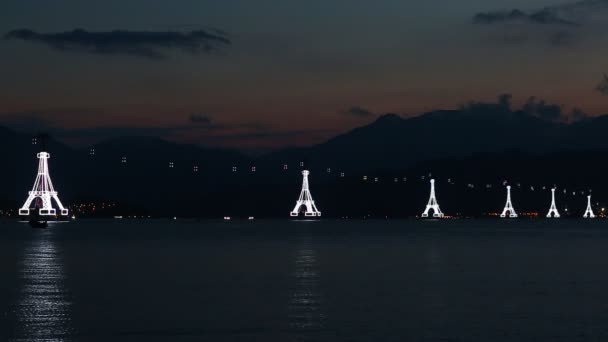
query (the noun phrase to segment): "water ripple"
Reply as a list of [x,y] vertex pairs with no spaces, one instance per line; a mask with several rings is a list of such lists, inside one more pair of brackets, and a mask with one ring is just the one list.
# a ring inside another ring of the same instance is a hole
[[45,232],[38,236],[36,240],[29,242],[25,248],[20,265],[19,278],[21,282],[21,287],[19,300],[12,310],[16,321],[13,341],[65,341],[73,332],[71,321],[71,303],[69,294],[65,286],[65,276],[61,251],[55,244],[50,233]]
[[304,240],[297,252],[295,262],[295,270],[292,277],[296,281],[291,293],[288,307],[289,311],[289,325],[291,329],[298,331],[309,331],[320,330],[324,328],[325,316],[322,309],[323,299],[322,295],[319,289],[320,277],[318,266],[316,251],[313,249],[309,240]]

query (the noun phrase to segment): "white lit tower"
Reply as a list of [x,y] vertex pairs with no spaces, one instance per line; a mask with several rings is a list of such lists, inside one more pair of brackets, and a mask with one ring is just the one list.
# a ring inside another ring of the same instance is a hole
[[507,186],[507,198],[505,206],[501,214],[500,215],[501,218],[507,218],[505,217],[513,218],[517,218],[518,216],[512,204],[511,197],[511,186]]
[[550,209],[547,215],[547,218],[560,218],[560,215],[556,207],[555,194],[555,188],[553,188],[551,189],[552,193],[552,201]]
[[436,180],[432,179],[430,180],[431,188],[430,197],[427,205],[425,210],[422,215],[423,218],[429,217],[429,211],[433,209],[433,217],[437,218],[441,218],[445,216],[444,215],[441,211],[437,202],[435,192],[435,181]]
[[58,197],[58,193],[54,189],[49,173],[48,166],[48,159],[50,158],[50,154],[46,152],[41,152],[36,155],[39,160],[38,171],[32,190],[29,193],[28,197],[24,204],[19,210],[19,215],[24,216],[30,215],[30,208],[33,202],[40,216],[56,216],[56,209],[53,208],[52,201],[53,199],[60,211],[60,215],[64,216],[68,216],[68,210],[64,208]]
[[311,173],[307,170],[303,170],[302,173],[303,177],[303,181],[302,188],[299,198],[293,210],[291,211],[290,216],[295,217],[299,216],[302,211],[306,217],[321,217],[321,212],[317,208],[313,199],[312,198],[309,188],[308,175]]
[[587,198],[587,207],[585,212],[583,216],[585,218],[594,218],[596,217],[594,213],[593,212],[591,204],[591,195],[588,195]]

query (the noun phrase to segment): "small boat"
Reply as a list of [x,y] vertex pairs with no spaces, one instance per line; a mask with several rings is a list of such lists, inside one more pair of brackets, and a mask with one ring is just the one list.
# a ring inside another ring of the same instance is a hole
[[41,221],[32,219],[32,220],[29,221],[29,225],[33,228],[43,229],[48,227],[48,222],[46,221]]

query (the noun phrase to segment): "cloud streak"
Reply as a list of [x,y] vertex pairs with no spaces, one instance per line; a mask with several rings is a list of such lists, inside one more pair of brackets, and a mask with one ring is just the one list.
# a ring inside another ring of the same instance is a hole
[[[64,142],[79,146],[84,146],[106,140],[123,137],[158,137],[163,139],[185,143],[206,144],[210,146],[217,146],[241,148],[240,143],[245,142],[255,145],[264,145],[291,144],[294,140],[328,135],[331,130],[284,130],[259,121],[239,122],[227,122],[217,121],[213,115],[201,112],[185,116],[183,122],[161,126],[149,126],[143,123],[127,123],[99,124],[92,126],[91,120],[96,117],[104,117],[109,114],[100,110],[81,108],[50,108],[16,112],[0,112],[0,118],[2,125],[18,131],[31,133],[38,132],[48,133]],[[66,124],[78,120],[79,124],[75,126]]]
[[473,17],[473,22],[477,24],[487,24],[487,25],[500,23],[517,22],[525,22],[546,25],[552,25],[570,27],[577,27],[581,25],[572,21],[561,18],[559,16],[556,12],[548,8],[543,8],[545,9],[530,13],[525,13],[521,10],[515,9],[511,11],[501,11],[478,13]]
[[203,114],[193,114],[189,116],[189,121],[194,124],[199,125],[210,125],[212,122],[211,117],[207,115]]
[[359,106],[354,106],[342,112],[341,113],[349,116],[361,118],[370,117],[374,115],[374,113],[367,109],[363,108]]
[[473,14],[472,21],[475,25],[488,29],[493,28],[494,38],[505,43],[519,43],[539,41],[555,46],[566,46],[581,40],[604,32],[606,28],[605,16],[608,12],[608,0],[581,0],[583,1],[567,2],[553,6],[549,6],[529,11],[518,9],[483,12]]
[[20,29],[11,31],[5,34],[4,38],[10,40],[19,40],[43,44],[60,51],[91,53],[105,55],[127,55],[155,59],[162,59],[167,57],[167,51],[179,51],[191,54],[197,54],[210,53],[231,44],[230,39],[224,34],[218,31],[212,33],[202,30],[186,32],[166,31],[136,31],[118,30],[102,32],[94,32],[78,29],[70,31],[54,33],[39,33],[29,29]]
[[602,79],[596,87],[595,90],[599,92],[600,94],[604,95],[608,95],[608,74],[604,74]]

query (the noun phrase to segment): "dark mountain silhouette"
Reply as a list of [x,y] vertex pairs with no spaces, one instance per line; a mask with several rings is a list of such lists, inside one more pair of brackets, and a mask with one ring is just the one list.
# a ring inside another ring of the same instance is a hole
[[[445,212],[477,215],[503,205],[503,182],[520,183],[513,193],[516,209],[534,210],[539,204],[546,205],[546,191],[554,185],[566,190],[562,204],[575,208],[582,203],[580,197],[592,190],[598,203],[608,198],[608,181],[603,179],[608,169],[604,156],[608,155],[608,141],[604,138],[608,128],[608,115],[567,124],[544,120],[525,112],[499,109],[487,111],[456,110],[432,112],[408,119],[388,113],[367,126],[360,127],[315,146],[284,150],[253,159],[235,151],[205,148],[168,142],[157,138],[129,137],[104,141],[90,148],[75,149],[50,139],[47,145],[51,154],[50,169],[54,182],[66,204],[95,200],[109,200],[126,204],[155,215],[219,217],[226,215],[263,217],[287,215],[299,193],[301,162],[311,171],[312,192],[320,209],[328,216],[398,216],[418,214],[427,200],[429,175],[438,178],[438,195]],[[6,166],[0,169],[0,203],[21,204],[34,179],[37,163],[35,156],[41,146],[32,144],[33,135],[17,133],[0,127],[0,149]],[[523,201],[520,190],[529,192]]]
[[270,160],[283,160],[293,162],[300,159],[308,159],[324,165],[330,165],[359,170],[385,168],[408,167],[424,161],[440,158],[465,157],[474,153],[519,150],[531,152],[546,152],[563,150],[608,147],[608,142],[602,137],[608,128],[608,116],[603,116],[571,124],[558,123],[547,121],[521,111],[507,112],[475,113],[455,110],[451,111],[437,111],[413,118],[403,118],[393,114],[384,115],[369,125],[357,128],[345,134],[335,137],[324,143],[312,147],[282,151],[266,156]]

